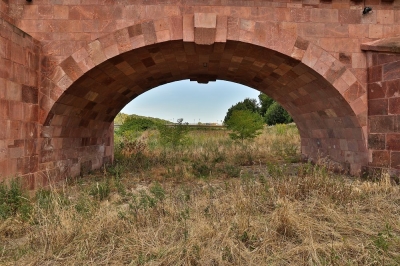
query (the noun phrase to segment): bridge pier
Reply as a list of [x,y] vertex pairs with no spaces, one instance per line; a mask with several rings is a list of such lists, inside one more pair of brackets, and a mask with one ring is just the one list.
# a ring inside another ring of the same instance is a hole
[[360,47],[367,53],[368,73],[368,137],[369,159],[368,169],[372,172],[377,172],[388,171],[391,176],[400,177],[400,37],[388,38],[364,44]]

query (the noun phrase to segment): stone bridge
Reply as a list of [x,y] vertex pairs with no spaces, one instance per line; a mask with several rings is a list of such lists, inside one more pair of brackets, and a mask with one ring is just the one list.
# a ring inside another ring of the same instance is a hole
[[280,103],[292,115],[301,135],[301,151],[304,156],[315,161],[324,157],[344,170],[356,174],[367,171],[388,171],[393,175],[400,174],[400,38],[400,1],[388,0],[365,0],[365,4],[373,10],[363,15],[364,0],[30,0],[0,0],[0,180],[17,175],[23,176],[27,187],[31,188],[46,184],[49,179],[61,179],[95,169],[113,160],[112,120],[124,106],[139,95],[159,85],[184,79],[205,83],[218,79],[244,84],[267,94]]

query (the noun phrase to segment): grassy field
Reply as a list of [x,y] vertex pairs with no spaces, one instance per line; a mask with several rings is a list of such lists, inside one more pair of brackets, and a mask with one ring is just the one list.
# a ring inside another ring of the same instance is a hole
[[225,130],[192,131],[178,147],[161,146],[157,131],[144,132],[137,140],[116,138],[116,164],[81,178],[71,179],[60,185],[40,190],[30,196],[20,189],[17,181],[0,187],[0,265],[400,265],[400,197],[399,186],[392,184],[387,176],[382,176],[378,182],[366,181],[332,173],[322,167],[300,162],[299,137],[295,126],[282,125],[266,129],[255,141],[243,145],[230,140]]

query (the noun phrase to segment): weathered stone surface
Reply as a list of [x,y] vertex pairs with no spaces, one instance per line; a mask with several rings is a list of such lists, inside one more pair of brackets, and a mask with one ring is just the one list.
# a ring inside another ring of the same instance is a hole
[[217,19],[217,15],[214,13],[195,13],[194,16],[194,41],[196,44],[205,45],[209,45],[214,43],[216,38]]
[[[208,0],[195,2],[129,1],[57,1],[51,5],[46,1],[15,1],[12,12],[2,4],[0,14],[0,125],[4,130],[0,131],[0,175],[5,176],[17,173],[27,176],[28,187],[47,183],[41,171],[48,170],[59,176],[76,174],[87,168],[95,168],[112,159],[112,133],[109,129],[113,118],[124,105],[138,95],[160,84],[186,78],[204,82],[217,79],[224,79],[244,84],[267,93],[289,110],[294,117],[302,136],[302,152],[312,159],[323,153],[339,163],[347,164],[352,171],[368,164],[367,151],[369,147],[370,166],[377,168],[398,167],[397,134],[400,134],[400,53],[398,36],[400,32],[400,4],[396,1],[371,1],[375,11],[365,16],[361,14],[357,1],[344,2],[332,1],[221,1]],[[9,147],[1,143],[22,139],[18,147]]]

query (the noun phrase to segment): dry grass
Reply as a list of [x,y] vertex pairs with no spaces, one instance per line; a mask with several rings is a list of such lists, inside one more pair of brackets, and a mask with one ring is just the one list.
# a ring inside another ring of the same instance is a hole
[[[273,142],[294,139],[274,132],[272,136],[263,135],[251,147],[251,155],[254,161],[240,166],[240,161],[235,161],[234,144],[225,143],[222,147],[224,137],[213,139],[214,145],[207,146],[210,136],[198,145],[192,143],[193,153],[183,149],[175,153],[176,163],[171,163],[172,152],[146,148],[146,153],[154,157],[158,154],[166,158],[149,161],[146,156],[132,158],[141,166],[133,169],[131,164],[111,168],[53,189],[40,191],[32,201],[33,209],[29,220],[24,221],[17,215],[0,221],[0,265],[281,265],[400,265],[400,190],[385,176],[378,182],[356,180],[330,173],[323,168],[305,164],[288,164],[294,155]],[[225,160],[208,164],[222,170],[224,164],[240,168],[238,177],[231,177],[225,172],[212,169],[211,174],[197,178],[193,169],[193,159],[211,163],[217,156],[206,147],[217,147]],[[258,153],[261,142],[270,154]],[[204,160],[205,150],[210,152],[208,160]],[[265,158],[272,158],[274,163],[268,163]]]

